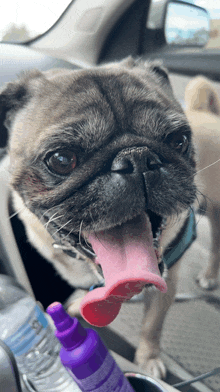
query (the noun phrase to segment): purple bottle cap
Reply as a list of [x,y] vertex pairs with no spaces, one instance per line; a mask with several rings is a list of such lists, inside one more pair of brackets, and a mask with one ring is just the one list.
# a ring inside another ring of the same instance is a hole
[[71,318],[69,314],[66,312],[61,303],[55,302],[48,307],[46,311],[50,315],[54,322],[54,324],[57,330],[55,333],[57,337],[63,346],[67,351],[74,349],[80,345],[85,339],[87,335],[87,330],[82,327],[77,318]]

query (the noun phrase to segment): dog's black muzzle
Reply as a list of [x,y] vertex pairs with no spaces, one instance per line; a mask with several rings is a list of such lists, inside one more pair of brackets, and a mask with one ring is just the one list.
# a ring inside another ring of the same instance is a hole
[[125,174],[145,174],[146,172],[158,170],[162,167],[162,163],[158,155],[152,152],[146,147],[138,147],[121,151],[112,162],[111,171],[120,173]]

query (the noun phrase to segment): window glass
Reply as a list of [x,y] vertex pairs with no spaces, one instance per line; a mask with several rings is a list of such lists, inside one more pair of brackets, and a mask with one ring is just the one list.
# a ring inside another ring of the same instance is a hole
[[57,20],[72,0],[7,0],[1,2],[0,13],[0,41],[19,42],[25,42],[47,31]]
[[188,0],[186,1],[204,8],[209,12],[210,20],[210,31],[208,43],[206,45],[206,49],[215,49],[220,48],[220,1],[218,0]]

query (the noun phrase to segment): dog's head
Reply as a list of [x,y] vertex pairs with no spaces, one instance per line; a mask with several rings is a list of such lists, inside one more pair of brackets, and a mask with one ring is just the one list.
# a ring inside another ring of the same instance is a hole
[[[0,95],[1,117],[10,133],[9,145],[11,182],[13,189],[19,194],[27,208],[35,214],[51,235],[58,246],[77,247],[97,264],[101,264],[106,282],[106,287],[94,290],[83,307],[84,315],[93,311],[93,321],[105,314],[104,324],[111,322],[119,310],[122,301],[139,292],[145,284],[152,283],[165,292],[166,285],[159,272],[162,268],[159,246],[160,237],[166,219],[188,209],[195,199],[194,173],[195,167],[193,147],[191,143],[191,131],[183,111],[173,96],[166,70],[155,63],[140,63],[129,59],[120,63],[87,70],[62,71],[41,73],[36,71],[25,74],[19,81],[8,84]],[[157,262],[161,263],[158,270]]]

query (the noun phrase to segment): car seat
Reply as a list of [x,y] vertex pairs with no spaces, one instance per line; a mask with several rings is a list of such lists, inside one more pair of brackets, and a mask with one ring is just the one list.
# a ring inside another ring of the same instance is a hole
[[[45,307],[55,300],[62,302],[72,293],[74,289],[58,276],[52,265],[43,259],[28,242],[23,225],[17,216],[13,208],[11,201],[9,185],[8,159],[6,156],[8,135],[7,130],[4,126],[4,118],[1,118],[0,143],[0,181],[1,191],[0,214],[0,273],[4,273],[15,277],[25,288],[30,294],[35,296]],[[44,71],[53,68],[62,68],[77,69],[79,67],[71,63],[42,54],[24,45],[1,43],[0,48],[1,63],[0,72],[0,87],[3,87],[7,82],[12,81],[22,72],[30,70],[34,68]]]

